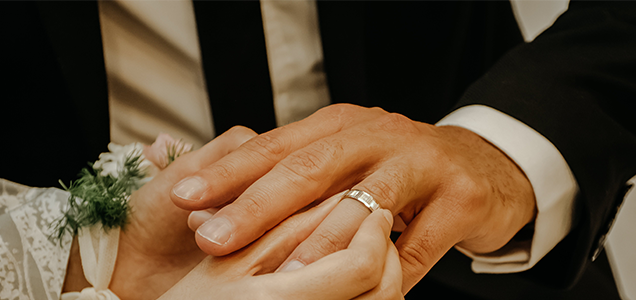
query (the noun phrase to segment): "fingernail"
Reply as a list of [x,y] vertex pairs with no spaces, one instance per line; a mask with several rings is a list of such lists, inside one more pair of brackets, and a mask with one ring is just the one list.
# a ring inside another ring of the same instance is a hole
[[220,217],[209,220],[198,228],[197,233],[202,237],[216,244],[220,245],[224,245],[228,241],[232,234],[232,226],[228,220],[224,218]]
[[177,196],[183,199],[192,201],[196,201],[200,200],[207,187],[207,185],[205,181],[199,177],[189,177],[184,179],[178,183],[173,187],[173,193]]
[[280,269],[279,270],[278,272],[286,272],[295,270],[305,266],[303,263],[297,260],[291,260],[284,266]]
[[218,209],[209,209],[205,210],[197,211],[192,211],[189,216],[188,219],[188,226],[194,230],[204,223],[212,218],[217,211],[218,213]]

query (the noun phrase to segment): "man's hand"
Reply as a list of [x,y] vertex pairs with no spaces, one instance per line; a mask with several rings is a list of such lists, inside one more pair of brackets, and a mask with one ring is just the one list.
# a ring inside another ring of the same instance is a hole
[[[397,242],[404,278],[401,289],[406,294],[455,243],[476,253],[492,252],[505,245],[520,229],[535,218],[535,204],[531,185],[520,170],[506,155],[474,133],[458,127],[438,127],[413,121],[401,115],[388,113],[378,108],[365,108],[349,105],[333,105],[319,111],[306,119],[274,130],[252,139],[230,154],[179,183],[173,188],[172,199],[180,207],[191,210],[198,210],[226,205],[197,230],[196,240],[202,250],[213,255],[225,255],[245,246],[298,210],[310,203],[350,188],[366,191],[384,208],[401,217],[408,226]],[[319,226],[289,257],[280,270],[287,271],[309,264],[335,251],[346,248],[357,229],[369,212],[363,205],[352,199],[344,199]]]

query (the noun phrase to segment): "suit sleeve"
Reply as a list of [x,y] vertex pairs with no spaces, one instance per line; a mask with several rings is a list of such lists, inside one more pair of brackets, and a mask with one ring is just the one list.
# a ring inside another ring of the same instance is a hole
[[602,247],[605,237],[628,188],[626,183],[636,172],[636,117],[633,109],[636,99],[636,3],[626,2],[571,2],[569,10],[560,17],[555,24],[531,43],[522,45],[509,52],[487,73],[469,88],[460,101],[459,106],[480,104],[496,108],[533,128],[551,142],[561,153],[570,167],[581,191],[574,203],[577,218],[569,234],[526,275],[553,286],[566,287],[574,283],[587,265]]

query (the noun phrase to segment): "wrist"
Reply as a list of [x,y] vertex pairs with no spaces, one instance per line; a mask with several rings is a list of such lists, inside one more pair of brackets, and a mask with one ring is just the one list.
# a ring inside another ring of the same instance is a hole
[[78,292],[84,289],[84,288],[91,287],[90,283],[86,279],[84,273],[79,249],[79,245],[78,241],[77,236],[75,236],[71,247],[63,288],[61,293],[74,292]]
[[480,216],[481,220],[474,220],[473,230],[457,245],[477,253],[487,253],[495,251],[507,244],[519,231],[534,220],[537,212],[533,190],[529,180],[516,163],[497,147],[472,131],[460,127],[450,126],[440,126],[439,129],[446,132],[442,136],[448,137],[453,149],[464,162],[467,172],[475,178],[474,182],[482,186],[477,189],[482,192],[474,199],[477,203],[474,208],[481,211],[474,216]]

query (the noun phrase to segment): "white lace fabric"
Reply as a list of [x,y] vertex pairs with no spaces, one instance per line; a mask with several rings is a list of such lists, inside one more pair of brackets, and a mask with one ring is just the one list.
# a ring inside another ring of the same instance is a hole
[[99,225],[81,230],[78,237],[85,276],[94,287],[85,289],[81,292],[61,294],[66,273],[73,237],[69,232],[59,242],[50,238],[53,232],[50,224],[62,216],[69,197],[68,192],[54,188],[32,188],[2,179],[0,179],[0,300],[39,300],[43,299],[88,300],[115,300],[120,298],[107,289],[115,264],[119,235],[119,230],[102,231]]
[[61,216],[69,195],[64,191],[52,188],[32,188],[20,185],[0,178],[0,299],[59,299],[63,285],[72,241],[72,237],[69,233],[63,237],[61,244],[49,238],[53,231],[49,225]]

